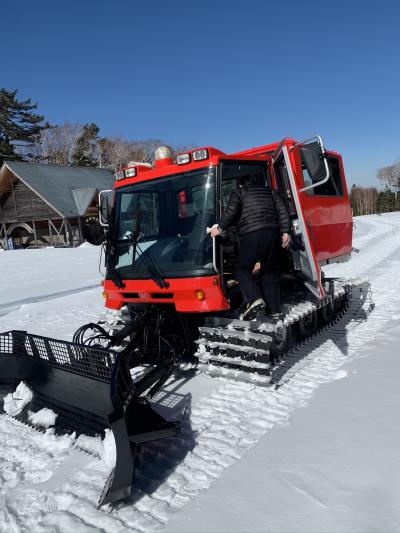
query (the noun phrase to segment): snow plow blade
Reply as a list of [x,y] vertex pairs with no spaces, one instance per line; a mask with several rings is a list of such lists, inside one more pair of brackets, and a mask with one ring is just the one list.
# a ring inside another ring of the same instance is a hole
[[152,369],[138,381],[133,382],[123,353],[99,347],[81,345],[15,330],[0,334],[0,394],[12,393],[22,380],[33,392],[33,398],[18,417],[21,421],[28,421],[28,410],[37,411],[45,407],[52,409],[57,415],[55,431],[60,432],[74,431],[78,434],[99,435],[108,427],[113,431],[116,449],[116,464],[107,481],[97,507],[130,497],[137,448],[141,443],[179,434],[180,423],[168,421],[154,411],[143,393],[163,379],[172,370],[166,365]]

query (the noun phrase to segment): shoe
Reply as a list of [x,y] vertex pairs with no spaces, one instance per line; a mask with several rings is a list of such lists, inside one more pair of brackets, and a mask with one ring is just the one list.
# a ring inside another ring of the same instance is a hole
[[244,312],[240,317],[241,320],[250,320],[254,319],[257,315],[258,311],[265,308],[265,304],[263,300],[260,298],[248,304],[245,311]]

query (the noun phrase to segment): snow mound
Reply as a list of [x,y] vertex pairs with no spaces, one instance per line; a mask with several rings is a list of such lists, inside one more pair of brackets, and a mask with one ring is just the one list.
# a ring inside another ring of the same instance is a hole
[[93,437],[82,434],[78,436],[76,441],[76,445],[85,451],[94,455],[101,457],[102,452],[103,448],[103,443],[101,437]]
[[75,444],[84,450],[94,455],[97,455],[103,462],[107,468],[111,470],[116,465],[116,451],[115,440],[112,431],[106,428],[104,440],[99,437],[92,437],[82,434],[77,439]]
[[96,246],[86,241],[85,242],[78,246],[77,248],[95,248]]
[[44,408],[37,412],[33,412],[29,411],[28,413],[28,417],[31,423],[42,427],[47,428],[54,426],[56,419],[58,415],[48,408]]
[[4,398],[4,411],[10,416],[14,417],[21,413],[25,406],[32,400],[33,394],[27,385],[23,381],[18,386],[16,390],[12,393],[7,394]]
[[332,380],[338,380],[343,379],[347,377],[348,377],[348,372],[345,370],[339,370],[332,376]]
[[105,437],[103,441],[103,449],[101,454],[101,458],[107,468],[111,469],[115,467],[116,461],[116,451],[115,440],[112,431],[109,429],[105,429]]

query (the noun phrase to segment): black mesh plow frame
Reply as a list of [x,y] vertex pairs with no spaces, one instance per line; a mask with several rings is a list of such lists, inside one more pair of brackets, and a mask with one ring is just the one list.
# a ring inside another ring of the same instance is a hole
[[133,384],[129,369],[120,353],[104,348],[76,344],[66,341],[30,334],[25,331],[14,330],[0,333],[0,394],[12,393],[22,380],[33,392],[32,402],[24,409],[35,411],[47,406],[58,414],[57,421],[62,430],[75,431],[91,435],[101,434],[105,428],[110,428],[114,435],[116,450],[116,464],[104,487],[98,504],[98,508],[107,503],[112,503],[130,496],[137,448],[142,443],[165,437],[178,435],[180,428],[179,422],[169,422],[154,411],[148,401],[140,395],[150,386],[169,372],[169,368],[156,368],[141,381]]

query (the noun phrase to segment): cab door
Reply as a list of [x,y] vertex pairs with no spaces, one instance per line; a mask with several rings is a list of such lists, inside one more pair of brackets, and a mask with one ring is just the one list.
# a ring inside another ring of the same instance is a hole
[[[289,139],[284,139],[278,147],[272,158],[276,187],[286,201],[290,212],[292,223],[292,240],[291,247],[294,263],[296,270],[301,271],[304,277],[304,282],[308,289],[318,298],[323,298],[325,294],[321,281],[321,271],[316,256],[316,248],[311,231],[311,227],[307,224],[301,199],[299,192],[303,183],[295,173],[295,155],[293,152],[294,142]],[[317,160],[314,160],[315,165],[319,164]]]
[[[342,262],[350,259],[352,248],[352,230],[353,226],[351,206],[347,190],[341,156],[333,152],[325,152],[325,161],[327,168],[327,173],[324,168],[319,174],[312,176],[307,162],[308,154],[315,148],[308,146],[303,146],[293,152],[296,168],[296,174],[300,176],[303,182],[300,186],[299,193],[303,214],[314,244],[316,259],[320,265],[332,262]],[[324,176],[328,175],[328,179],[320,179]]]

